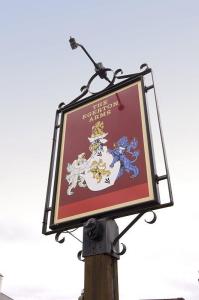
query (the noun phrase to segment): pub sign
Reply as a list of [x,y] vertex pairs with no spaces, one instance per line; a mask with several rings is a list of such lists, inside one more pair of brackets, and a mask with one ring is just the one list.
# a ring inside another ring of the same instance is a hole
[[138,78],[118,84],[108,90],[87,98],[72,105],[67,105],[61,108],[61,121],[55,168],[56,169],[53,181],[52,211],[50,225],[51,229],[60,228],[71,228],[81,226],[83,222],[92,217],[110,217],[114,218],[131,214],[137,212],[142,208],[152,207],[158,203],[158,195],[155,180],[155,175],[151,141],[148,120],[143,81],[142,75]]

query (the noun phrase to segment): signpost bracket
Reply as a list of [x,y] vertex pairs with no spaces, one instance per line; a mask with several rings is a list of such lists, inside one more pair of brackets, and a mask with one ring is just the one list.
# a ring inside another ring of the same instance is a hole
[[[110,79],[108,80],[109,84],[103,89],[100,92],[104,91],[108,91],[114,85],[116,80],[129,79],[135,79],[138,77],[146,75],[152,72],[151,67],[150,69],[146,63],[140,66],[141,71],[137,73],[130,74],[124,75],[118,75],[119,73],[123,74],[123,73],[122,69],[118,69],[115,71],[114,71],[110,68],[104,68],[104,71],[109,72],[110,70],[113,74],[112,79]],[[80,90],[81,92],[82,93],[69,103],[71,106],[71,104],[75,104],[77,102],[89,93],[93,95],[95,95],[99,93],[99,92],[91,92],[90,89],[91,84],[96,77],[99,75],[101,79],[105,79],[104,78],[100,76],[100,71],[99,70],[95,70],[97,71],[91,77],[86,85],[82,86]],[[61,104],[64,106],[64,103]],[[151,88],[153,87],[148,87]]]
[[[123,247],[123,250],[121,252],[117,253],[114,248],[115,246],[128,230],[141,218],[144,214],[150,212],[148,211],[146,211],[139,213],[122,231],[121,232],[114,240],[112,244],[112,246],[113,252],[117,254],[118,255],[123,255],[126,251],[126,247],[122,242]],[[150,211],[153,214],[153,216],[152,220],[149,221],[145,220],[146,223],[151,224],[155,223],[157,219],[157,215],[152,211]]]
[[64,237],[60,239],[60,235],[63,233],[70,234],[70,235],[81,243],[83,242],[72,233],[78,229],[76,228],[72,230],[71,231],[67,230],[63,230],[56,233],[55,238],[56,242],[60,243],[61,244],[65,242],[65,237]]

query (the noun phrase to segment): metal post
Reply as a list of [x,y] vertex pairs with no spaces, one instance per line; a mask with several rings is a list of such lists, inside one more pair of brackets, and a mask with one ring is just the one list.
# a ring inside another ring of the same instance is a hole
[[[112,244],[114,240],[118,234],[118,226],[114,220],[108,220],[104,219],[98,220],[94,219],[90,219],[84,226],[83,233],[83,250],[82,254],[85,259],[85,266],[84,289],[84,300],[119,300],[118,285],[118,278],[117,261],[120,257],[112,251]],[[116,248],[119,253],[119,247],[117,243]]]

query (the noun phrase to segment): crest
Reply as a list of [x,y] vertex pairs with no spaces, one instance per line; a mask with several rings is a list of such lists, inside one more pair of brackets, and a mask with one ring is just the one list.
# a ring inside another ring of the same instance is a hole
[[[92,191],[98,191],[106,189],[115,184],[116,180],[120,178],[126,171],[132,178],[139,175],[139,169],[134,163],[137,159],[139,155],[139,152],[135,150],[137,148],[138,144],[137,140],[134,138],[129,142],[126,136],[121,137],[116,143],[114,149],[108,149],[105,144],[109,141],[104,137],[107,137],[108,133],[104,131],[104,125],[103,121],[99,121],[91,127],[92,132],[90,137],[88,137],[89,143],[90,141],[89,149],[91,153],[90,157],[86,160],[85,153],[78,154],[78,157],[72,163],[68,163],[67,168],[67,172],[66,179],[69,185],[68,184],[67,194],[71,196],[74,192],[74,189],[78,186],[83,188],[87,188]],[[126,154],[131,154],[132,159],[129,159]]]

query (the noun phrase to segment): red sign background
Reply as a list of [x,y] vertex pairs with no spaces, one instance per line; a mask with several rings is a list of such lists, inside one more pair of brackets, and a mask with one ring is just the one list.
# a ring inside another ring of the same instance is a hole
[[[65,113],[64,120],[60,162],[56,197],[55,224],[65,221],[79,218],[83,216],[90,216],[94,214],[152,200],[153,196],[152,185],[150,176],[151,172],[150,167],[146,129],[141,82],[138,82],[78,108]],[[105,144],[109,149],[113,149],[118,140],[125,135],[130,142],[135,136],[138,142],[138,146],[139,156],[135,164],[139,169],[139,176],[132,178],[128,172],[125,172],[123,176],[116,180],[115,184],[106,189],[95,192],[88,189],[77,186],[74,191],[73,195],[67,195],[68,182],[66,181],[67,167],[68,163],[72,163],[80,153],[84,153],[87,160],[91,154],[89,147],[90,143],[88,139],[92,133],[92,126],[99,120],[104,122],[104,132],[109,133],[105,138],[109,141]],[[102,117],[100,118],[100,112]]]

